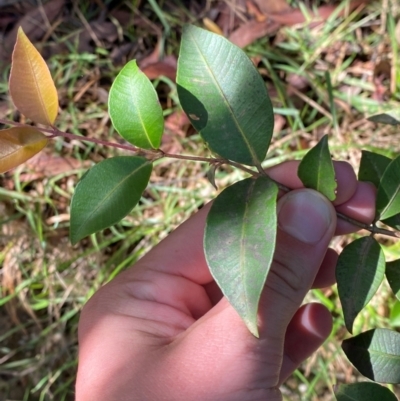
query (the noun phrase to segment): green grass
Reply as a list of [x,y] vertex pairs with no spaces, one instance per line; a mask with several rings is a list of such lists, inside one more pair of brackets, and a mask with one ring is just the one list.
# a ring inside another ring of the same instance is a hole
[[[56,173],[29,177],[27,173],[38,174],[38,164],[19,168],[0,177],[0,269],[0,400],[73,400],[73,386],[76,369],[77,327],[80,311],[87,300],[99,287],[127,268],[217,193],[206,179],[207,165],[190,162],[160,160],[156,163],[151,182],[137,208],[118,225],[91,236],[73,247],[68,242],[68,224],[69,203],[76,183],[89,166],[118,152],[85,142],[69,141],[59,138],[46,148],[45,155],[52,160],[58,157],[78,162]],[[377,56],[387,56],[393,63],[398,78],[398,44],[394,38],[394,18],[390,10],[386,10],[386,25],[382,27],[382,8],[375,2],[363,10],[343,18],[333,15],[327,22],[316,28],[300,27],[282,28],[274,39],[264,38],[253,43],[246,50],[250,56],[259,59],[258,67],[267,83],[276,113],[285,120],[282,129],[275,133],[268,157],[262,166],[267,167],[288,159],[300,159],[323,134],[330,134],[330,147],[335,158],[357,165],[361,148],[375,150],[392,157],[399,152],[398,132],[395,128],[376,125],[363,119],[382,105],[373,99],[374,87],[371,76],[357,72],[355,64],[374,60]],[[96,49],[91,53],[78,53],[73,34],[82,28],[82,21],[73,11],[69,19],[56,26],[48,44],[65,44],[69,51],[54,54],[48,61],[60,95],[61,112],[57,124],[61,130],[108,140],[120,140],[110,127],[104,95],[121,66],[114,65],[111,59],[112,46]],[[334,316],[334,329],[328,342],[311,358],[302,365],[283,387],[284,399],[292,401],[331,400],[333,384],[362,379],[345,359],[339,343],[347,336],[336,289],[311,291],[307,300],[325,303]],[[180,30],[184,22],[203,23],[179,1],[166,12],[165,3],[151,1],[138,8],[129,2],[120,5],[147,23],[122,27],[125,40],[136,44],[136,57],[143,57],[151,52],[158,40],[154,25],[160,29],[164,54],[178,54]],[[356,331],[373,327],[388,327],[395,300],[384,285],[379,293],[356,320]],[[176,87],[170,80],[160,77],[154,84],[162,96],[166,117],[178,109]],[[207,151],[198,135],[188,135],[180,141],[183,154],[206,155]],[[216,171],[216,181],[219,189],[242,178],[242,172],[227,167]],[[99,18],[99,10],[89,1],[78,3],[82,14],[89,23]],[[387,103],[399,107],[400,80],[396,79],[393,92],[388,96]],[[0,76],[0,100],[7,100],[7,69]],[[384,249],[392,259],[399,253],[398,245],[387,242]],[[305,81],[305,87],[293,91],[289,82]],[[385,43],[386,54],[378,54],[376,48]],[[339,250],[345,242],[337,238],[333,245]],[[16,117],[10,105],[7,117]]]

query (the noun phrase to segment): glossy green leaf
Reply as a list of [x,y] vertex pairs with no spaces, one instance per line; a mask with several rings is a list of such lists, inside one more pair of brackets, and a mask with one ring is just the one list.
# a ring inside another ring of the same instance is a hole
[[277,185],[265,176],[257,179],[249,178],[234,184],[220,193],[213,203],[208,216],[205,231],[204,246],[207,263],[214,278],[225,296],[241,317],[253,335],[258,337],[257,320],[257,313],[259,300],[272,261],[275,245],[277,221],[276,213]]
[[43,133],[32,127],[14,127],[0,131],[0,173],[3,173],[20,165],[41,151],[46,145],[48,141],[47,137]]
[[110,90],[109,101],[109,112],[112,123],[115,128],[122,137],[132,144],[141,148],[150,149],[152,148],[157,149],[160,145],[164,127],[163,112],[156,92],[152,84],[145,74],[139,70],[135,60],[132,60],[125,65],[114,81]]
[[108,227],[116,223],[126,216],[139,201],[142,194],[148,183],[152,169],[151,162],[142,157],[128,156],[119,156],[102,161],[90,169],[81,179],[76,187],[71,203],[70,239],[73,244],[88,235]]
[[386,263],[386,269],[385,271],[386,277],[391,288],[396,298],[400,300],[400,259],[396,259],[398,260],[391,261]]
[[342,344],[342,348],[348,359],[358,370],[362,374],[371,380],[383,383],[391,383],[396,384],[400,383],[400,333],[386,329],[374,329],[360,334],[354,337],[344,340]]
[[378,113],[369,117],[368,116],[368,120],[373,122],[386,124],[393,125],[399,125],[400,123],[400,109],[395,109],[397,110],[390,110],[383,112]]
[[304,157],[300,163],[298,169],[298,175],[305,187],[314,189],[326,196],[329,200],[333,201],[336,197],[336,192],[337,183],[335,177],[335,173],[328,145],[328,137],[326,134],[313,149],[311,149]]
[[343,310],[346,327],[351,334],[354,321],[359,312],[365,307],[376,292],[384,277],[385,269],[385,260],[383,252],[380,245],[372,236],[360,238],[352,242],[344,248],[339,257],[336,268],[336,276],[339,295]]
[[[358,178],[361,181],[366,181],[371,182],[378,188],[380,184],[380,181],[386,169],[392,160],[386,156],[382,155],[376,153],[363,150],[359,169]],[[383,220],[381,221],[392,228],[400,229],[400,214],[398,214],[393,216]]]
[[386,219],[400,213],[400,156],[397,156],[387,167],[381,179],[377,193],[376,208],[381,220]]
[[265,83],[252,62],[242,50],[221,36],[190,25],[184,28],[179,57],[177,76],[178,92],[181,104],[193,125],[201,134],[211,150],[224,158],[245,164],[258,166],[265,157],[268,149],[273,131],[274,118],[272,106],[268,96]]
[[372,183],[378,188],[381,178],[384,172],[391,161],[391,159],[385,156],[376,153],[363,150],[359,168],[358,179],[361,181],[367,181]]
[[334,387],[335,396],[337,401],[397,401],[396,397],[388,388],[372,382],[358,382],[360,383],[345,384],[341,384]]

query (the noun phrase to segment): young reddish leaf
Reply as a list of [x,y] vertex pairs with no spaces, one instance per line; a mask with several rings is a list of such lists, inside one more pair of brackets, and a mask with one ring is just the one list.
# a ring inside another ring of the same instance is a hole
[[9,82],[10,93],[15,106],[23,114],[34,122],[46,125],[52,125],[56,118],[58,111],[58,97],[56,89],[48,68],[41,55],[29,40],[21,28],[19,28],[17,38],[12,57],[12,64]]
[[385,269],[385,258],[381,246],[372,236],[359,238],[345,247],[339,257],[336,268],[336,275],[339,297],[342,305],[345,322],[347,330],[351,333],[354,321],[358,314],[368,303],[376,292],[384,277]]
[[276,208],[277,194],[278,190],[276,184],[266,177],[261,177],[256,179],[250,178],[238,182],[230,186],[220,193],[213,203],[208,215],[204,236],[204,247],[207,263],[216,282],[227,299],[243,320],[251,333],[258,338],[257,315],[259,300],[271,265],[275,247],[276,230],[277,224]]
[[329,150],[328,141],[328,137],[326,134],[313,149],[312,147],[302,160],[298,168],[298,175],[305,187],[314,189],[326,196],[331,201],[335,200],[336,196],[335,192],[337,185],[335,178],[335,173]]
[[26,127],[15,127],[0,131],[0,173],[3,173],[23,163],[41,151],[46,145],[48,140],[44,134],[34,128]]

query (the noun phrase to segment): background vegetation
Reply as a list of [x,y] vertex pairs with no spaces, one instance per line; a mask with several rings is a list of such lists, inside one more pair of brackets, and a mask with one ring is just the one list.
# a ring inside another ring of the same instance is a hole
[[[162,149],[171,153],[209,155],[207,150],[180,110],[174,80],[182,24],[190,22],[225,35],[238,45],[244,47],[264,78],[275,108],[275,132],[266,167],[288,159],[300,158],[325,134],[330,134],[330,147],[335,159],[348,161],[357,167],[361,148],[379,152],[390,157],[397,155],[400,147],[399,133],[391,126],[379,126],[364,119],[386,104],[400,108],[400,78],[398,48],[400,44],[400,7],[397,1],[343,0],[337,3],[327,1],[243,0],[208,1],[72,0],[29,1],[7,0],[0,3],[0,119],[25,120],[12,108],[7,86],[11,52],[19,24],[46,58],[59,92],[61,113],[58,119],[62,130],[85,136],[117,141],[123,140],[112,131],[107,109],[107,97],[111,82],[125,62],[134,58],[153,81],[159,94],[167,121]],[[69,204],[75,184],[90,165],[116,154],[115,150],[88,143],[59,138],[24,166],[0,176],[0,400],[73,400],[73,385],[77,362],[77,327],[80,309],[97,289],[135,261],[217,193],[206,178],[208,166],[192,162],[162,160],[157,163],[151,182],[138,207],[118,225],[84,240],[72,247],[68,242]],[[323,302],[334,315],[334,328],[330,340],[289,379],[281,390],[287,400],[332,400],[332,386],[337,383],[363,380],[343,356],[339,343],[347,336],[336,291],[335,287],[310,292],[307,301]],[[400,306],[384,285],[355,323],[355,334],[368,328],[400,326]],[[217,172],[216,180],[219,190],[242,177],[240,173],[226,166]],[[400,245],[383,238],[387,256],[399,258]],[[335,238],[331,245],[340,251],[347,238]]]

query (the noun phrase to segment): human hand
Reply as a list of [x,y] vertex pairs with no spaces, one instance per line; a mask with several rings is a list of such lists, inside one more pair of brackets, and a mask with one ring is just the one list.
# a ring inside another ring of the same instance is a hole
[[327,247],[333,235],[357,231],[356,227],[337,219],[335,210],[367,224],[374,218],[375,190],[371,184],[358,182],[350,165],[343,162],[334,162],[338,184],[336,201],[332,203],[315,191],[303,188],[297,176],[298,162],[288,162],[268,170],[268,174],[274,179],[291,188],[299,188],[281,196],[278,205],[278,219],[279,225],[275,255],[259,305],[259,339],[253,337],[235,311],[222,296],[207,267],[203,251],[203,236],[205,220],[210,206],[205,207],[176,230],[145,256],[132,268],[123,272],[100,290],[89,300],[82,313],[79,328],[79,365],[76,389],[76,401],[106,400],[147,401],[270,401],[281,400],[279,385],[292,373],[295,368],[321,345],[330,333],[332,325],[330,314],[321,304],[300,305],[311,287],[325,287],[334,284],[337,254]]

